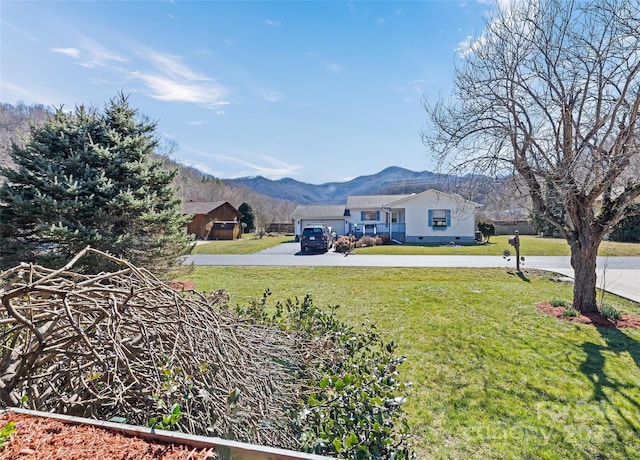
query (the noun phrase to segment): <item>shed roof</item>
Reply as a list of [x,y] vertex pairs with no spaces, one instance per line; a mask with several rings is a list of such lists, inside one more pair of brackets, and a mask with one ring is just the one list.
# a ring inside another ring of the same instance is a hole
[[298,205],[292,214],[292,218],[296,219],[317,218],[343,218],[345,209],[345,205]]
[[191,201],[183,203],[183,214],[207,214],[212,211],[227,203],[227,201],[222,201],[200,202]]

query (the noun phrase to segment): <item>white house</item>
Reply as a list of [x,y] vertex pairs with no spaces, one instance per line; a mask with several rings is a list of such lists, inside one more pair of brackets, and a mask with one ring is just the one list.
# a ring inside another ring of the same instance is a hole
[[333,227],[338,234],[352,234],[359,238],[364,235],[380,236],[386,239],[409,243],[463,243],[473,242],[476,236],[476,211],[481,205],[458,196],[434,190],[429,190],[417,194],[405,195],[382,195],[348,196],[346,206],[298,206],[292,215],[297,236],[307,224],[323,224]]
[[390,210],[399,209],[404,210],[404,220],[405,228],[403,241],[410,243],[441,243],[456,242],[465,243],[474,242],[476,235],[476,212],[482,205],[465,199],[457,195],[453,195],[434,190],[429,190],[416,194],[414,194],[390,203],[384,207]]

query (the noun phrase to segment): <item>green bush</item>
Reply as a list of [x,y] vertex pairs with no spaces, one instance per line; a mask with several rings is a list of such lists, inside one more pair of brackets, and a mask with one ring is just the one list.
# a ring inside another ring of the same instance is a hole
[[477,226],[479,231],[481,232],[483,239],[485,242],[489,242],[491,236],[495,236],[495,228],[494,224],[490,223],[479,222]]
[[579,312],[575,309],[573,307],[569,307],[565,309],[563,313],[563,316],[572,317],[577,317],[579,314]]
[[601,308],[601,314],[605,317],[613,320],[617,320],[621,319],[621,314],[614,306],[607,304],[603,304]]
[[622,242],[640,242],[640,204],[635,204],[628,207],[625,211],[626,217],[615,225],[609,237],[611,241]]
[[568,306],[568,302],[564,300],[553,298],[550,303],[554,307],[560,307],[558,306],[566,307]]
[[[403,407],[408,394],[408,386],[399,379],[398,367],[406,358],[396,355],[396,345],[392,342],[384,342],[376,331],[375,325],[365,322],[358,331],[337,319],[335,312],[338,307],[332,307],[327,312],[313,305],[311,297],[307,295],[301,303],[298,299],[276,304],[274,308],[267,308],[268,291],[259,302],[255,302],[251,308],[238,310],[242,317],[249,315],[256,321],[277,324],[280,328],[307,335],[312,349],[307,369],[298,370],[299,378],[307,380],[306,385],[310,390],[295,412],[291,416],[294,430],[298,435],[302,451],[348,459],[407,459],[415,457],[409,443],[409,426]],[[275,314],[266,313],[275,309]]]
[[15,422],[7,422],[0,430],[0,448],[9,440],[12,435],[16,433],[17,429],[16,430],[17,426]]

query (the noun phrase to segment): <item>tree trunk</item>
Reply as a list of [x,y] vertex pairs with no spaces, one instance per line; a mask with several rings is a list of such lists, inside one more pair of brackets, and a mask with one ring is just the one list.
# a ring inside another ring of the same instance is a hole
[[573,308],[583,313],[593,313],[598,311],[596,297],[596,261],[598,250],[601,240],[595,232],[588,230],[581,232],[574,232],[567,237],[571,249],[571,263],[574,273]]

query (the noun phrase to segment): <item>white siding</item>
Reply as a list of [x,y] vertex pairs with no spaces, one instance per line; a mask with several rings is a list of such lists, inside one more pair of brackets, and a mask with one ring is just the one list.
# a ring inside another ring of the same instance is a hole
[[[406,236],[408,242],[431,241],[454,241],[458,239],[462,241],[473,240],[475,233],[475,204],[446,194],[432,191],[416,195],[403,201],[405,208]],[[445,229],[441,230],[430,228],[428,220],[428,213],[429,209],[451,209],[450,225]],[[396,206],[400,206],[399,202]]]

